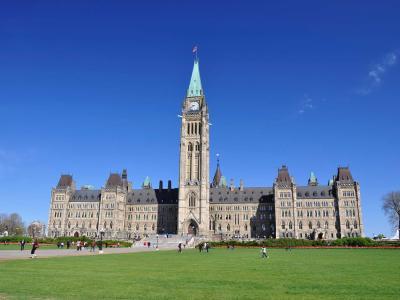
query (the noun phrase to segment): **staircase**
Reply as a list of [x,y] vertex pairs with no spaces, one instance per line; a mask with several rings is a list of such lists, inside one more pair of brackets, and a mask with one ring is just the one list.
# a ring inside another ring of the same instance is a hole
[[151,235],[148,237],[142,239],[142,240],[135,242],[134,246],[132,247],[148,247],[148,243],[150,243],[150,247],[155,248],[158,246],[159,249],[177,249],[179,243],[182,243],[182,245],[186,245],[186,247],[191,247],[188,245],[192,242],[192,237],[190,236],[173,235],[169,234],[167,239],[166,235],[159,234],[157,239],[157,235]]

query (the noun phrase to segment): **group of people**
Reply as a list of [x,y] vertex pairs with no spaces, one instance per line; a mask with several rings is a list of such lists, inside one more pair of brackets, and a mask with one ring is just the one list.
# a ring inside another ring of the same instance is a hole
[[63,249],[64,247],[64,242],[58,242],[57,245],[58,250],[59,249]]
[[204,251],[208,253],[210,248],[209,244],[206,242],[202,245],[201,244],[197,247],[199,248],[199,252],[200,252]]
[[[39,244],[37,239],[34,239],[32,243],[31,255],[30,258],[36,258],[36,251],[38,247],[39,249]],[[21,251],[25,250],[26,241],[24,239],[19,242],[20,248]]]

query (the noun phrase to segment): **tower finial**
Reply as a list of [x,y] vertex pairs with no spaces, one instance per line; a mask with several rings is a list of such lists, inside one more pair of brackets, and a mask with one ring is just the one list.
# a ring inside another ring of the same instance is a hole
[[195,45],[192,50],[192,52],[195,56],[195,60],[198,61],[198,52],[197,54],[198,50],[198,46],[196,45]]

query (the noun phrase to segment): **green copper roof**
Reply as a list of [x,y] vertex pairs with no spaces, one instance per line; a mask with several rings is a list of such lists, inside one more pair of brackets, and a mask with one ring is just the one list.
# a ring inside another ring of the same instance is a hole
[[149,176],[146,176],[146,177],[143,183],[143,187],[146,188],[150,188],[151,186],[151,180]]
[[225,176],[221,176],[220,186],[223,187],[227,187],[227,182]]
[[309,181],[312,182],[317,182],[317,179],[313,171],[312,173],[311,171]]
[[200,75],[199,68],[199,63],[198,59],[195,59],[193,69],[191,78],[188,91],[187,92],[187,97],[192,97],[199,96],[203,95],[203,93]]

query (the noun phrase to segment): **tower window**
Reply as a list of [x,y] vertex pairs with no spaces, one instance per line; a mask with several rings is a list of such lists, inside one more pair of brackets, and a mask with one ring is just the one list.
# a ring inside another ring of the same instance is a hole
[[193,193],[191,193],[189,197],[189,207],[195,207],[196,205],[196,195]]

